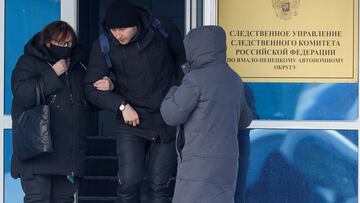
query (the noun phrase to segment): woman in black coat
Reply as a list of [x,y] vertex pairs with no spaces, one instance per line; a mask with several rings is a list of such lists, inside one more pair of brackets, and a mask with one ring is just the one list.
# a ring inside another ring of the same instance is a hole
[[54,203],[63,202],[73,203],[73,196],[76,191],[77,187],[76,177],[81,177],[83,174],[86,145],[85,140],[87,129],[88,116],[87,105],[83,91],[83,80],[86,68],[82,63],[86,56],[84,52],[79,48],[74,30],[66,22],[56,21],[46,26],[43,31],[39,32],[27,43],[24,49],[24,53],[19,59],[15,68],[12,73],[11,83],[13,96],[12,111],[12,115],[13,121],[22,112],[36,106],[36,83],[39,83],[43,90],[45,97],[46,103],[50,105],[51,134],[53,147],[53,152],[45,154],[23,161],[19,160],[15,150],[12,157],[11,172],[14,178],[20,177],[22,187],[25,193],[24,203],[35,202]]

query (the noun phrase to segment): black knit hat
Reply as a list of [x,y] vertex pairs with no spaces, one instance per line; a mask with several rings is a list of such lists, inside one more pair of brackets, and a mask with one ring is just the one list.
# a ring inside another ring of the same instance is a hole
[[138,21],[138,13],[135,6],[130,2],[126,0],[115,0],[108,6],[105,17],[104,21],[106,29],[119,28],[132,27],[137,25]]

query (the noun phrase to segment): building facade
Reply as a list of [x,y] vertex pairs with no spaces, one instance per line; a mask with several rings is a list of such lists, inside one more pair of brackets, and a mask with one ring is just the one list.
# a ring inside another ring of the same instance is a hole
[[[250,163],[247,184],[247,199],[249,203],[268,202],[288,202],[358,203],[358,137],[360,128],[359,111],[359,84],[358,79],[354,82],[294,82],[290,81],[284,82],[260,81],[248,83],[254,93],[256,102],[256,108],[260,118],[251,124],[251,146]],[[61,19],[71,24],[78,33],[81,41],[88,49],[101,30],[99,26],[106,7],[110,0],[0,0],[0,144],[0,182],[0,202],[9,203],[18,203],[22,201],[23,196],[19,180],[15,180],[10,177],[10,161],[12,150],[11,135],[11,101],[12,97],[10,86],[11,73],[19,57],[22,53],[24,45],[30,37],[52,21]],[[150,9],[154,14],[170,17],[184,34],[196,26],[218,24],[221,20],[219,15],[219,8],[223,0],[178,0],[174,1],[160,0],[134,0],[135,3],[141,4]],[[354,12],[357,24],[353,28],[358,29],[358,12]],[[354,42],[358,43],[359,36],[355,35]],[[261,0],[271,5],[272,0]],[[247,19],[239,19],[251,22],[251,16]],[[356,69],[356,75],[359,69],[357,64]],[[285,4],[282,9],[286,12]]]

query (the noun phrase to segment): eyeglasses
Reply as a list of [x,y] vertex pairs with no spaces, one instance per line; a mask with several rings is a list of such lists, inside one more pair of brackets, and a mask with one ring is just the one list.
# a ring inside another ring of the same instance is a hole
[[59,41],[52,39],[51,42],[52,44],[63,47],[71,47],[73,46],[73,42],[72,40],[70,41]]

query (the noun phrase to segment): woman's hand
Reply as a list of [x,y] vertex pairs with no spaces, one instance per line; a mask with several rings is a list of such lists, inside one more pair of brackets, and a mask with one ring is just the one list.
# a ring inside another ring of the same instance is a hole
[[93,84],[96,89],[102,91],[112,91],[114,89],[114,85],[110,78],[106,76],[101,79],[97,81]]
[[57,76],[60,76],[67,71],[69,64],[68,60],[62,59],[58,61],[52,66],[52,67],[55,72],[56,72]]

